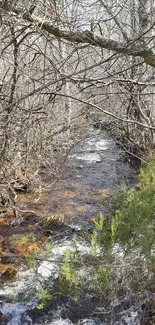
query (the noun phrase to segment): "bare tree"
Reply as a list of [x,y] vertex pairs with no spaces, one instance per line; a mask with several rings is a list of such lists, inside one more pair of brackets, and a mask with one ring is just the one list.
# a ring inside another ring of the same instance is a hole
[[[91,1],[30,1],[24,1],[0,1],[2,32],[1,65],[5,66],[1,72],[2,77],[1,94],[1,127],[2,159],[11,152],[23,161],[24,166],[29,166],[31,161],[37,162],[38,158],[43,162],[54,159],[54,152],[58,150],[60,142],[64,137],[63,133],[72,128],[73,123],[84,112],[87,117],[104,122],[108,117],[108,121],[118,119],[121,123],[121,129],[124,130],[123,136],[129,140],[130,144],[145,150],[149,148],[154,148],[154,127],[153,96],[151,96],[154,84],[155,54],[153,50],[154,40],[153,1],[147,0],[113,1],[99,0],[95,2]],[[72,136],[69,131],[66,143]],[[61,148],[66,148],[64,143]]]

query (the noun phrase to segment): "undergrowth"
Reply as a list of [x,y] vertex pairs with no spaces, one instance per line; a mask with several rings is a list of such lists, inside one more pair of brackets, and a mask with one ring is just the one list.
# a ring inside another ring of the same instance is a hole
[[[65,284],[70,295],[75,292],[75,288],[81,288],[81,294],[85,293],[85,295],[95,294],[104,295],[110,304],[120,298],[127,296],[136,301],[139,306],[142,304],[147,291],[147,296],[152,295],[154,285],[155,253],[155,161],[153,157],[150,157],[149,161],[143,165],[138,178],[138,189],[134,187],[128,190],[124,184],[118,189],[114,195],[114,201],[115,211],[111,218],[105,219],[101,213],[94,222],[94,229],[92,235],[89,237],[88,244],[90,243],[91,249],[89,254],[78,253],[73,255],[68,251],[65,256],[60,278]],[[82,278],[80,276],[80,268],[85,268]]]
[[[143,165],[138,178],[138,187],[127,189],[124,183],[118,188],[113,197],[115,212],[111,217],[107,218],[100,214],[94,222],[94,229],[92,234],[86,233],[81,239],[83,247],[88,247],[87,251],[80,251],[76,241],[74,239],[71,249],[67,249],[60,267],[60,273],[57,282],[57,288],[60,296],[64,295],[76,301],[82,297],[89,299],[96,297],[101,301],[103,296],[109,308],[113,309],[116,301],[125,297],[135,301],[137,309],[144,303],[146,295],[151,297],[154,290],[155,248],[155,159],[151,156],[149,161]],[[49,297],[45,289],[43,296],[43,307],[45,300],[50,298]],[[105,313],[104,306],[98,306],[95,308],[100,308],[100,313]],[[34,266],[32,258],[29,262]]]

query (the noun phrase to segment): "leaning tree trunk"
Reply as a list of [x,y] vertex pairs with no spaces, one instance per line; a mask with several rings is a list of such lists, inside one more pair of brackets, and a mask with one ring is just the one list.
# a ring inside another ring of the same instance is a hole
[[[145,85],[138,84],[143,76],[144,70],[141,64],[141,59],[132,57],[132,66],[130,70],[130,80],[131,80],[129,85],[125,86],[128,91],[129,95],[129,99],[126,112],[127,118],[129,120],[134,120],[140,122],[146,126],[150,127],[152,123],[151,108],[146,106],[144,100],[144,96],[141,96],[141,92],[145,89]],[[145,34],[149,28],[148,23],[148,5],[149,5],[147,0],[139,0],[139,4],[136,9],[136,0],[131,0],[131,39],[137,38],[137,34],[139,38],[139,43],[144,45],[145,39]],[[127,124],[127,136],[130,142],[137,150],[137,147],[145,151],[149,148],[149,150],[154,148],[154,137],[153,130],[148,128],[143,128],[142,126]],[[137,79],[137,84],[133,81]]]

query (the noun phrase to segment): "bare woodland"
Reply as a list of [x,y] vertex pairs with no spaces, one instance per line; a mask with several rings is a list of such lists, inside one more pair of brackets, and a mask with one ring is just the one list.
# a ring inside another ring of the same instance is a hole
[[[106,130],[134,156],[142,157],[155,150],[155,112],[154,108],[155,102],[155,0],[0,0],[0,215],[6,212],[17,219],[7,217],[9,225],[18,225],[21,221],[20,217],[23,213],[36,212],[24,210],[25,206],[18,199],[18,191],[26,192],[29,184],[33,184],[38,196],[38,187],[43,185],[40,171],[46,170],[54,182],[60,176],[65,162],[72,149],[84,139],[91,125]],[[145,220],[144,227],[152,234],[148,224]],[[137,269],[137,263],[133,277],[138,270],[139,274],[143,268]],[[140,221],[133,215],[137,221],[137,231]],[[151,171],[150,183],[154,178]],[[146,182],[146,192],[150,185]],[[129,276],[125,269],[125,279]],[[143,211],[148,215],[149,208]],[[154,207],[152,202],[151,218]],[[138,234],[141,241],[143,238],[139,232]],[[148,234],[148,243],[151,239]],[[137,204],[141,201],[141,196]],[[126,230],[121,233],[126,234]]]
[[154,42],[155,30],[155,9],[153,0],[59,0],[39,0],[33,1],[5,0],[0,2],[0,21],[1,25],[0,58],[0,156],[3,173],[7,172],[7,165],[15,170],[20,170],[26,175],[35,175],[41,167],[49,167],[54,172],[58,172],[57,158],[63,158],[85,130],[85,126],[92,123],[107,124],[110,129],[115,128],[115,133],[119,134],[121,141],[127,143],[131,150],[135,152],[144,152],[154,149],[154,122],[155,116],[154,112],[155,60]]

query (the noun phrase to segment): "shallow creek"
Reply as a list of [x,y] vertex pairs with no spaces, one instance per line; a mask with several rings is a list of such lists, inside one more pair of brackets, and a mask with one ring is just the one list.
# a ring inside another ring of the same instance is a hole
[[[0,291],[0,324],[15,325],[40,325],[44,324],[51,325],[71,325],[75,324],[82,325],[103,325],[107,324],[102,321],[97,317],[92,317],[91,312],[85,313],[84,310],[76,311],[76,308],[67,312],[68,306],[66,302],[62,302],[56,305],[44,315],[35,309],[40,299],[38,294],[44,283],[50,283],[49,287],[53,287],[55,279],[59,276],[59,265],[54,261],[61,260],[66,248],[71,248],[71,240],[72,233],[84,228],[90,229],[93,224],[92,219],[101,212],[105,215],[108,213],[101,203],[104,200],[108,200],[108,196],[114,187],[120,184],[123,178],[128,186],[133,185],[136,181],[137,170],[121,160],[122,149],[112,140],[107,138],[106,134],[92,130],[83,143],[72,151],[69,157],[69,167],[65,176],[54,189],[50,189],[42,195],[40,200],[29,204],[29,209],[33,210],[36,214],[35,216],[30,216],[22,221],[20,225],[20,230],[24,234],[29,229],[32,233],[35,228],[35,234],[38,239],[38,243],[42,243],[42,237],[46,238],[47,234],[54,238],[57,245],[52,248],[48,257],[52,262],[45,260],[41,261],[38,265],[38,271],[37,276],[34,271],[28,270],[22,266],[22,259],[18,266],[18,279],[10,281],[3,281]],[[65,228],[61,225],[51,229],[44,227],[42,233],[41,227],[43,218],[52,215],[62,216],[70,226]],[[131,307],[130,315],[122,316],[122,322],[109,324],[138,324],[136,320],[136,315]],[[84,252],[89,251],[89,247],[85,246],[79,241],[78,246],[79,250]],[[20,244],[14,247],[14,254],[20,253]],[[15,227],[15,233],[17,234],[17,227]]]

